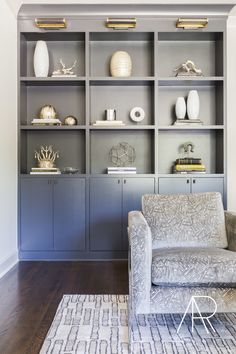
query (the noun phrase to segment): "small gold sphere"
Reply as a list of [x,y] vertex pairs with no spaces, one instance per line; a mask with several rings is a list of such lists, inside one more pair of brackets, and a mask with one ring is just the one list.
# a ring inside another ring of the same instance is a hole
[[70,116],[65,117],[64,122],[65,125],[77,125],[78,123],[77,118],[73,116],[69,115]]

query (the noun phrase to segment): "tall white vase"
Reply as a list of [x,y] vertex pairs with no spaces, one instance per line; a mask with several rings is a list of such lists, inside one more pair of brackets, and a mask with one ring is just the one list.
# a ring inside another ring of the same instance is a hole
[[177,119],[184,119],[186,114],[186,103],[184,97],[178,97],[176,101],[175,110],[175,112]]
[[38,41],[37,41],[34,53],[34,68],[35,76],[38,77],[46,77],[48,76],[49,68],[49,55],[47,45],[45,41],[40,40]]
[[199,115],[200,107],[200,103],[199,96],[197,90],[191,90],[188,95],[187,102],[187,110],[188,118],[191,119],[197,119]]

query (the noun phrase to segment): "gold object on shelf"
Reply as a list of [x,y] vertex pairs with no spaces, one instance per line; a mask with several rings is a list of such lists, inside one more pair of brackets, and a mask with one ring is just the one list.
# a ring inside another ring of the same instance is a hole
[[55,167],[55,165],[54,163],[56,158],[59,158],[59,153],[58,151],[54,152],[53,150],[53,146],[51,145],[49,146],[42,146],[40,147],[40,151],[35,151],[35,159],[37,159],[39,169],[40,168],[47,169],[51,169]]
[[136,24],[137,22],[136,18],[107,18],[106,25],[107,28],[120,29],[120,30],[125,29],[136,28]]
[[77,125],[78,123],[78,122],[77,118],[71,115],[67,115],[69,116],[65,117],[64,121],[64,125],[68,125],[70,126]]
[[198,29],[205,28],[208,24],[208,18],[178,18],[176,25],[177,28],[188,29]]
[[39,118],[42,119],[56,119],[57,117],[57,113],[55,108],[51,105],[44,105],[44,106],[40,108],[39,114]]
[[65,18],[35,18],[35,21],[36,27],[43,29],[52,29],[50,30],[58,29],[62,29],[67,27],[67,23]]

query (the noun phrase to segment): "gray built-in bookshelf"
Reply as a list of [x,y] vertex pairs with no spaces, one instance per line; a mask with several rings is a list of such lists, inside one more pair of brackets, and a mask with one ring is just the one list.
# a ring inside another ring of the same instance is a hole
[[[230,6],[147,6],[110,5],[104,6],[60,5],[24,5],[19,14],[19,151],[19,250],[21,259],[96,259],[123,258],[127,256],[127,211],[141,209],[141,195],[148,193],[186,193],[210,191],[220,191],[226,207],[226,99],[226,21]],[[78,167],[80,173],[73,175],[30,175],[30,169],[37,165],[33,154],[42,145],[51,145],[61,154],[56,166],[62,169],[68,166]],[[200,118],[204,124],[200,126],[174,126],[175,116],[175,103],[178,96],[187,97],[190,89],[197,89],[200,99]],[[120,142],[126,142],[135,148],[136,159],[133,165],[137,167],[137,175],[107,175],[107,167],[112,165],[109,159],[110,148]],[[194,157],[201,157],[206,167],[206,174],[172,174],[172,167],[175,160],[183,155],[179,146],[189,140],[195,145]],[[72,126],[31,126],[32,119],[37,117],[40,107],[48,103],[55,107],[61,120],[69,114],[78,118],[79,124]],[[111,55],[118,50],[128,51],[132,60],[132,75],[127,78],[110,77],[109,66]],[[38,40],[46,40],[50,60],[49,77],[37,79],[34,75],[33,64],[34,48]],[[201,29],[176,29],[177,17],[188,17],[189,12],[193,18],[208,17],[208,25]],[[204,76],[186,77],[174,76],[174,68],[189,59],[202,69]],[[136,28],[124,30],[106,28],[106,17],[135,17],[137,22]],[[67,22],[67,28],[56,30],[40,29],[35,26],[36,17],[47,18],[64,17]],[[58,68],[60,58],[70,65],[75,59],[79,62],[75,69],[76,77],[66,78],[51,77],[52,72]],[[105,119],[104,113],[107,108],[116,108],[117,119],[124,122],[125,126],[93,126],[94,121]],[[142,123],[135,123],[129,117],[130,110],[136,106],[142,107],[146,113]]]

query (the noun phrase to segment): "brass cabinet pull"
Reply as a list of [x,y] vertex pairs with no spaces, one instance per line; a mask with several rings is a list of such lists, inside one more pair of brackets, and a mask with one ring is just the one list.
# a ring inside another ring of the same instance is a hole
[[208,24],[209,21],[208,18],[178,18],[177,22],[176,23],[176,27],[179,28],[192,30],[193,29],[200,29],[205,28]]
[[65,18],[35,18],[35,23],[36,27],[43,29],[53,30],[58,29],[62,29],[67,27],[67,23]]
[[137,22],[136,18],[107,18],[106,22],[106,26],[107,28],[118,29],[123,30],[132,28],[136,28],[136,24]]

